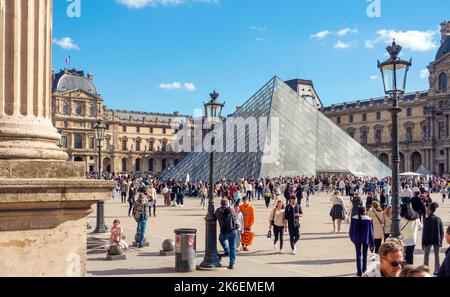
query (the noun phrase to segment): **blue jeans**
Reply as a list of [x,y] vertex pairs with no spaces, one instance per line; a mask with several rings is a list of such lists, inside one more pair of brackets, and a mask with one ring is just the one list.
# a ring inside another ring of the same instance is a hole
[[[367,268],[367,262],[368,250],[369,246],[364,244],[355,244],[356,254],[356,260],[357,272],[358,276],[362,276],[362,274],[366,272]],[[362,260],[361,258],[362,255]]]
[[235,263],[236,257],[236,249],[237,231],[232,231],[234,232],[223,234],[225,233],[221,233],[219,237],[219,240],[225,252],[225,253],[229,253],[230,257],[230,264],[232,267]]
[[138,222],[137,228],[137,232],[140,233],[140,239],[139,243],[141,247],[144,246],[145,242],[145,236],[147,224],[147,220],[142,220]]

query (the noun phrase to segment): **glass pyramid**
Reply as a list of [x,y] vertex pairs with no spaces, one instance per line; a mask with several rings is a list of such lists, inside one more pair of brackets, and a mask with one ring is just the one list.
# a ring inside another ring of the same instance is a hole
[[[238,118],[246,120],[253,118],[259,119],[258,124],[259,129],[253,131],[248,127],[244,128],[245,133],[229,132],[225,124],[216,129],[218,135],[224,135],[216,143],[223,143],[223,150],[216,148],[215,159],[215,181],[224,178],[235,181],[241,178],[248,177],[260,178],[286,176],[311,176],[323,173],[344,173],[362,176],[384,178],[391,175],[390,169],[313,106],[304,98],[299,95],[281,79],[274,77],[242,106],[239,110],[227,118],[226,122]],[[191,181],[209,181],[209,152],[211,148],[210,144],[203,146],[204,150],[198,148],[165,174],[164,178],[185,181],[188,175]],[[248,145],[256,140],[259,145],[257,150]],[[245,144],[245,150],[238,150],[239,145]],[[227,144],[227,139],[232,139],[233,143]],[[229,145],[233,150],[227,149]]]

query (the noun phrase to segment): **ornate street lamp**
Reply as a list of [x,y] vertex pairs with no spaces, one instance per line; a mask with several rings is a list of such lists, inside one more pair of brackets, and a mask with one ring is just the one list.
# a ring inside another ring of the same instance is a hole
[[378,67],[381,71],[385,93],[392,97],[392,101],[393,105],[391,109],[392,117],[392,195],[393,213],[391,235],[396,238],[401,237],[400,222],[400,202],[399,197],[400,191],[399,168],[400,161],[399,150],[398,125],[398,115],[401,111],[398,102],[398,97],[403,95],[405,91],[408,71],[412,64],[412,59],[409,61],[402,60],[398,57],[402,49],[401,45],[397,45],[394,38],[392,45],[388,46],[387,50],[390,56],[389,59],[381,63],[378,60]]
[[[95,131],[95,138],[97,142],[98,150],[98,179],[100,180],[102,176],[101,156],[102,142],[103,142],[106,128],[106,126],[99,118],[93,127]],[[104,233],[108,232],[107,227],[104,222],[104,201],[100,199],[97,203],[97,226],[93,233]]]
[[[206,224],[206,237],[205,256],[203,261],[200,265],[200,268],[213,269],[217,267],[219,263],[218,259],[217,242],[217,220],[214,213],[215,212],[214,199],[214,151],[215,137],[212,137],[212,142],[211,140],[212,148],[210,154],[210,167],[208,199],[209,199],[208,208],[208,213],[205,218]],[[221,122],[221,113],[225,103],[220,103],[217,101],[219,94],[214,91],[211,95],[210,93],[211,101],[204,103],[205,111],[205,120],[211,124],[212,133],[214,133],[215,125]]]

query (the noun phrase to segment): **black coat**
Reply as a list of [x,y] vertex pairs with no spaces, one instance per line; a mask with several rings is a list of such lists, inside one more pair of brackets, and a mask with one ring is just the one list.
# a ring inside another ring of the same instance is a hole
[[444,230],[443,223],[440,217],[437,216],[433,214],[428,217],[424,220],[423,232],[422,237],[422,246],[426,246],[437,245],[442,246],[442,244],[444,236]]
[[437,276],[440,277],[450,277],[450,247],[446,252],[446,256],[441,266]]
[[411,205],[412,207],[416,212],[422,216],[424,216],[426,213],[426,209],[425,205],[420,198],[416,197],[412,197],[414,198],[411,198]]

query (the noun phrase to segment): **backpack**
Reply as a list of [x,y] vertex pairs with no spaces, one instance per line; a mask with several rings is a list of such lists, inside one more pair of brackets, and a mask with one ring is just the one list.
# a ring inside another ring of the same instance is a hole
[[222,214],[220,224],[220,229],[222,233],[230,233],[236,230],[237,229],[234,223],[233,215],[231,209],[229,208],[225,208],[222,212]]
[[144,218],[145,214],[145,204],[136,204],[133,213],[133,215],[136,221],[140,221]]

